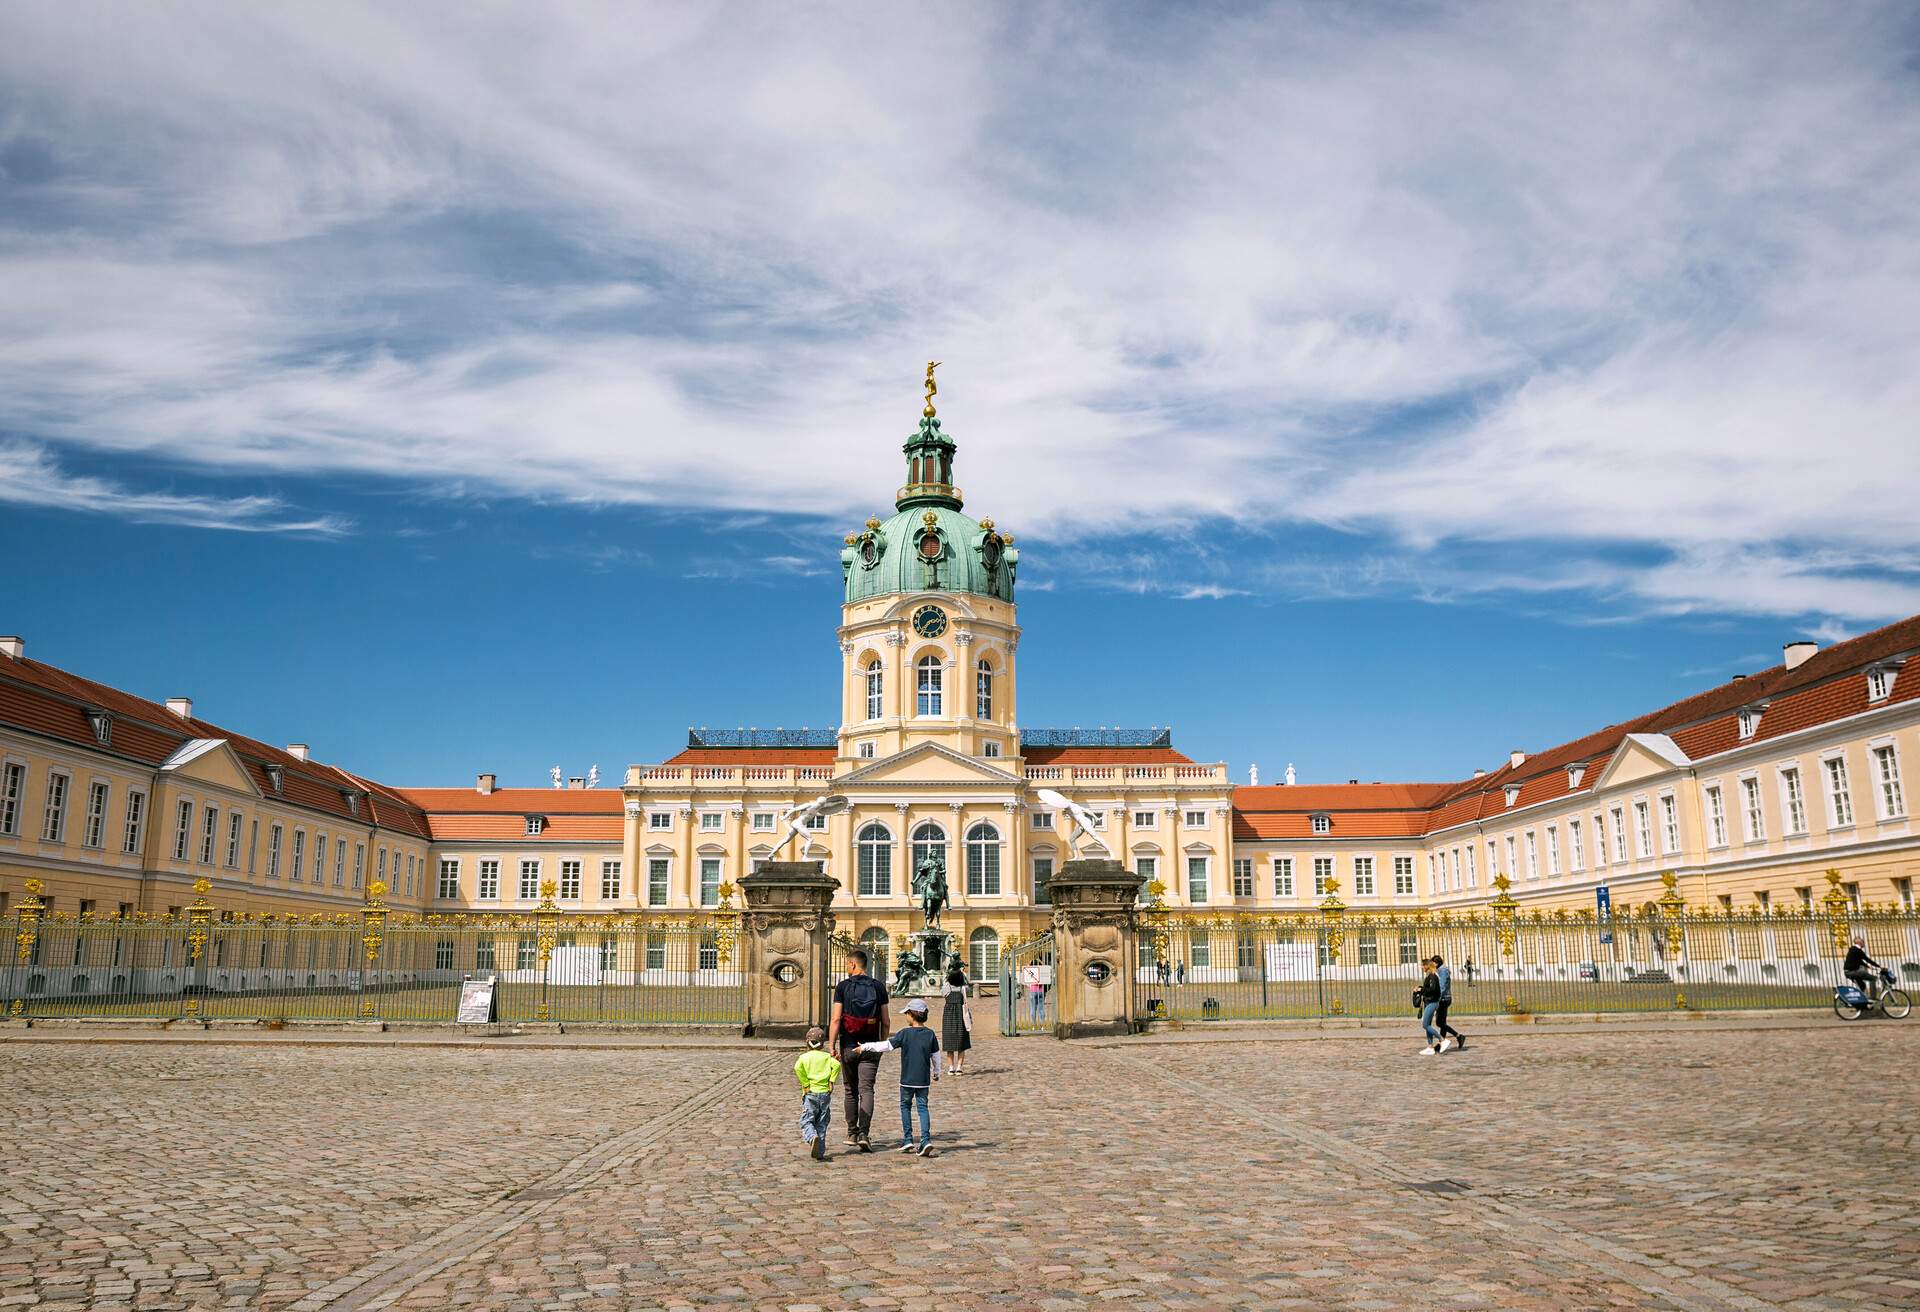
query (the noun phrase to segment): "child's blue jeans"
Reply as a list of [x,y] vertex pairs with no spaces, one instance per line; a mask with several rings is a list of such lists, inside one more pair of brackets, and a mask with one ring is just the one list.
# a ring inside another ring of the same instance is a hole
[[800,1117],[800,1125],[803,1141],[811,1145],[815,1140],[826,1136],[830,1124],[831,1112],[831,1091],[814,1093],[804,1093]]
[[900,1103],[902,1124],[903,1142],[913,1141],[912,1121],[913,1109],[917,1102],[920,1126],[920,1144],[930,1143],[930,1114],[927,1087],[903,1087],[900,1091]]

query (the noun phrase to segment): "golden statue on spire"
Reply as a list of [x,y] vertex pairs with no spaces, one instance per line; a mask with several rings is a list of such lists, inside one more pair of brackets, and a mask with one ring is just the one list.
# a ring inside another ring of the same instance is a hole
[[926,402],[923,411],[923,417],[930,418],[935,416],[934,396],[938,393],[933,371],[942,363],[937,361],[931,361],[927,363],[925,380]]

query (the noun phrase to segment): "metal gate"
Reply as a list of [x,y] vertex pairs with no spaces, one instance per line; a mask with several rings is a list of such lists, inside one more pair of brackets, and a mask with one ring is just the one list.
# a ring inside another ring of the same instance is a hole
[[1001,959],[1000,1009],[1000,1030],[1003,1035],[1052,1034],[1055,1026],[1054,934],[1050,931],[1006,948]]

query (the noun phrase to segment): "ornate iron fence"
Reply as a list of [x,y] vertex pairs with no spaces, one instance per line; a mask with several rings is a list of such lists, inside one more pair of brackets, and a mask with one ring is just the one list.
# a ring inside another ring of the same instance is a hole
[[1839,890],[1838,874],[1829,874],[1830,893],[1810,908],[1705,910],[1687,907],[1667,875],[1667,892],[1650,909],[1603,918],[1593,911],[1528,911],[1517,906],[1503,883],[1492,907],[1471,914],[1355,912],[1331,893],[1318,910],[1298,915],[1198,914],[1150,907],[1143,915],[1139,984],[1143,1016],[1184,1021],[1411,1016],[1423,958],[1439,956],[1451,967],[1453,1015],[1827,1007],[1852,935],[1863,936],[1868,953],[1908,980],[1920,979],[1920,913],[1904,906],[1856,907]]
[[715,913],[689,917],[562,915],[545,886],[542,906],[530,915],[412,917],[391,912],[379,901],[386,890],[377,883],[359,913],[258,917],[223,913],[208,901],[206,880],[196,885],[197,899],[181,915],[120,918],[43,914],[32,880],[12,924],[15,952],[0,981],[0,1007],[13,1016],[315,1020],[453,1021],[465,980],[492,976],[498,1020],[653,1025],[745,1025],[747,1018],[746,978],[736,914],[727,898]]
[[1056,1014],[1054,934],[1047,930],[1034,937],[1007,947],[1002,954],[999,1004],[1001,1033],[1005,1035],[1054,1033]]

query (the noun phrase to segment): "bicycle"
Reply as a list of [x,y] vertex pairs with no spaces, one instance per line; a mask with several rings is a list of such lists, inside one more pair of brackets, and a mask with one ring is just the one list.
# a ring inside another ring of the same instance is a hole
[[1907,1017],[1912,1009],[1911,999],[1903,990],[1892,987],[1895,977],[1891,970],[1881,969],[1880,978],[1883,986],[1878,996],[1871,998],[1851,983],[1835,986],[1833,1008],[1838,1018],[1848,1021],[1860,1019],[1877,1009],[1890,1019],[1902,1019]]

